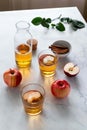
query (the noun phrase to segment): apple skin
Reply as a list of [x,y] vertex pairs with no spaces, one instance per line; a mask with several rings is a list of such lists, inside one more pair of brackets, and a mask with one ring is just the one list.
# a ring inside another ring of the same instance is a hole
[[[78,66],[73,64],[73,63],[70,62],[68,63],[64,66],[64,71],[65,75],[70,76],[68,77],[73,77],[77,75],[78,74],[80,70]],[[71,67],[72,70],[71,71],[69,70]]]
[[22,79],[22,75],[19,70],[18,70],[14,68],[12,69],[6,70],[3,75],[4,82],[8,85],[7,86],[14,88],[12,87],[17,87],[20,83]]
[[65,80],[57,80],[53,82],[51,86],[51,91],[54,96],[58,98],[64,98],[68,96],[70,92],[70,84]]
[[69,72],[64,71],[65,75],[67,75],[69,77],[73,77],[77,75],[79,73],[72,75],[68,73]]

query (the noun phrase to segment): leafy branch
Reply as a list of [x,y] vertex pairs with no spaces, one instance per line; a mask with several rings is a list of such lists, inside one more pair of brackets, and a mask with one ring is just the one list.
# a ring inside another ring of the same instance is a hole
[[[51,27],[56,29],[60,31],[65,31],[65,27],[64,24],[67,23],[65,24],[70,24],[73,30],[76,31],[77,30],[85,27],[85,24],[82,22],[81,21],[72,19],[68,17],[62,17],[61,19],[61,14],[60,16],[54,19],[48,18],[36,17],[32,19],[31,23],[36,26],[41,25],[44,27],[49,28]],[[59,20],[56,24],[52,22],[56,21],[54,20]]]

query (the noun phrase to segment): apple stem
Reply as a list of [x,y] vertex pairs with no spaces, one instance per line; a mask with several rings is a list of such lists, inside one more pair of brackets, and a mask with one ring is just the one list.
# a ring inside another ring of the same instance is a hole
[[76,64],[73,66],[76,67],[78,65]]
[[58,85],[60,85],[62,87],[64,85],[62,81],[59,81]]
[[69,68],[69,71],[73,71],[74,70],[72,69],[78,65],[76,63],[73,67]]
[[14,70],[10,68],[11,75],[12,74],[14,74]]

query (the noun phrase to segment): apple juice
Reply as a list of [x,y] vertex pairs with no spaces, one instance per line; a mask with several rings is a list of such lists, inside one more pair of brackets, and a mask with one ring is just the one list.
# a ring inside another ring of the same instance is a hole
[[42,93],[37,90],[30,90],[26,92],[22,95],[22,98],[24,106],[25,112],[30,115],[35,115],[39,114],[42,110],[43,102],[44,99],[42,94],[40,94]]
[[39,65],[41,72],[44,76],[51,76],[55,74],[55,72],[57,65],[57,56],[50,54],[44,54],[40,56],[39,59]]
[[15,53],[16,65],[17,63],[18,67],[22,68],[20,67],[29,67],[30,63],[31,63],[32,55],[31,47],[27,44],[20,44],[20,45],[16,47]]

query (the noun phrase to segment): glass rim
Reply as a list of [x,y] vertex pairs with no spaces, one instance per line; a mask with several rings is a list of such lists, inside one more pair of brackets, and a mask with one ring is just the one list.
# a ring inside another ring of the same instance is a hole
[[39,51],[38,56],[38,58],[40,54],[46,51],[48,51],[52,53],[52,54],[58,58],[58,55],[49,49],[46,49]]
[[22,90],[29,85],[36,85],[40,87],[43,91],[43,96],[45,96],[45,90],[43,86],[43,85],[40,84],[35,82],[30,82],[26,84],[21,88],[20,87],[21,96],[22,94]]
[[[21,20],[19,21],[15,24],[15,25],[17,29],[26,29],[30,28],[30,25],[27,21]],[[22,27],[25,25],[22,24],[26,24],[26,27]],[[20,25],[20,26],[19,27],[19,25]]]

